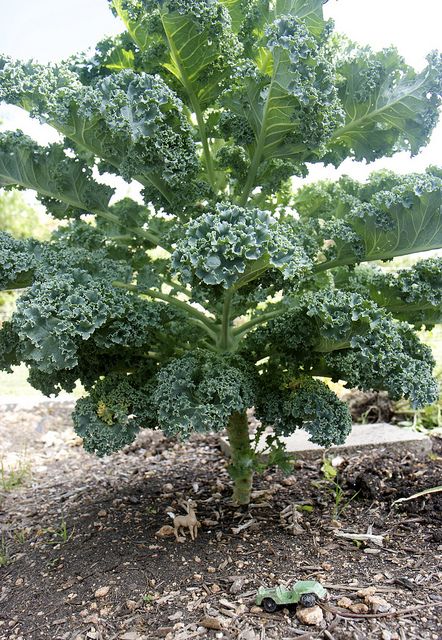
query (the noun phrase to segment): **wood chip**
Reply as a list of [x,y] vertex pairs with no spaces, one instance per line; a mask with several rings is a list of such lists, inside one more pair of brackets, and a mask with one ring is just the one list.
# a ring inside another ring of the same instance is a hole
[[105,586],[97,589],[94,594],[96,598],[102,598],[107,596],[110,590],[110,586]]
[[208,616],[205,616],[200,622],[201,626],[202,626],[207,629],[217,630],[221,630],[223,628],[221,622],[216,618]]

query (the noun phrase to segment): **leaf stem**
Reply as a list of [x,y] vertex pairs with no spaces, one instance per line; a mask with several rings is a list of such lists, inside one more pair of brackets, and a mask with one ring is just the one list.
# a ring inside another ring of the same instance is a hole
[[273,81],[275,76],[273,75],[269,88],[264,109],[259,136],[256,145],[252,161],[248,173],[243,192],[238,202],[240,206],[245,206],[247,202],[250,193],[253,187],[261,160],[262,155],[265,143],[266,133],[266,127]]
[[[125,226],[126,230],[131,232],[150,241],[155,245],[170,253],[172,248],[164,246],[161,242],[160,238],[150,231],[135,227],[131,227]],[[96,215],[114,223],[123,226],[121,220],[114,214],[109,211],[93,210],[92,212]]]
[[170,37],[161,16],[163,27],[167,40],[172,58],[176,66],[180,73],[180,79],[186,91],[195,114],[200,135],[208,178],[213,190],[217,192],[215,171],[207,135],[204,119],[200,103],[190,83],[179,57],[179,54],[173,41]]
[[219,346],[222,351],[228,351],[231,346],[231,330],[230,326],[231,306],[232,301],[235,291],[234,287],[226,291],[224,299],[223,308],[221,328],[220,338],[219,342]]
[[202,313],[189,304],[174,297],[151,289],[145,289],[136,285],[129,284],[119,281],[113,281],[112,285],[118,288],[124,289],[148,296],[154,299],[158,299],[168,303],[173,306],[180,309],[189,315],[198,320],[212,338],[215,339],[217,335],[213,328],[214,322]]
[[233,335],[236,337],[242,336],[242,335],[255,327],[281,315],[286,312],[286,309],[280,310],[264,313],[248,321],[237,327],[233,331]]

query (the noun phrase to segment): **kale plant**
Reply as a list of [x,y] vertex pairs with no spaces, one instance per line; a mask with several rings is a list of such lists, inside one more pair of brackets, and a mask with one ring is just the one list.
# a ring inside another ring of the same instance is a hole
[[[292,189],[292,177],[305,178],[315,162],[339,166],[347,157],[365,163],[406,150],[414,156],[427,142],[437,121],[442,89],[442,60],[438,52],[429,53],[427,68],[417,74],[393,48],[376,53],[333,34],[333,23],[324,20],[321,0],[110,0],[111,11],[125,24],[126,32],[98,43],[94,56],[78,55],[54,66],[0,58],[0,98],[58,130],[59,142],[43,147],[19,131],[0,134],[0,187],[33,189],[50,214],[63,223],[47,242],[20,240],[0,232],[0,286],[22,290],[15,313],[0,331],[0,367],[6,370],[23,361],[29,368],[31,385],[48,395],[72,390],[78,379],[89,394],[78,402],[72,418],[87,450],[103,456],[131,442],[142,427],[160,428],[168,435],[227,430],[232,452],[230,468],[237,503],[248,503],[253,473],[261,464],[249,440],[246,410],[253,407],[264,428],[272,425],[270,460],[283,463],[279,439],[302,427],[322,446],[343,443],[351,427],[350,413],[324,380],[343,380],[350,387],[387,390],[392,398],[406,397],[418,408],[437,398],[431,351],[420,342],[414,330],[442,321],[442,258],[421,259],[413,268],[387,272],[373,263],[442,247],[442,171],[433,167],[423,174],[399,175],[382,170],[362,184],[347,177]],[[139,187],[139,196],[117,200],[103,173]]]

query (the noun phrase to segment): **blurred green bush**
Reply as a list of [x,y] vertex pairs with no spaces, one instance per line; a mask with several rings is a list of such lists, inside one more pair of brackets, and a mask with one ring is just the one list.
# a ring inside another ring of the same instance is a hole
[[[33,237],[39,240],[47,240],[49,237],[54,226],[53,222],[45,213],[30,205],[26,200],[24,194],[16,190],[0,190],[0,230],[8,232],[16,238],[22,238]],[[14,292],[0,291],[0,323],[11,314],[14,307],[16,295]]]

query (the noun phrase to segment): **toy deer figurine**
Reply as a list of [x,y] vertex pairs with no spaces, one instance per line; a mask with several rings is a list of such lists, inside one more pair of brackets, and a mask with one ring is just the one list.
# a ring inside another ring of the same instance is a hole
[[194,540],[197,538],[198,528],[200,526],[200,522],[197,520],[195,512],[196,508],[193,505],[191,500],[188,500],[186,504],[184,505],[187,511],[187,516],[178,516],[174,517],[173,522],[175,536],[177,541],[180,541],[179,536],[180,531],[187,527],[190,532],[191,539]]

